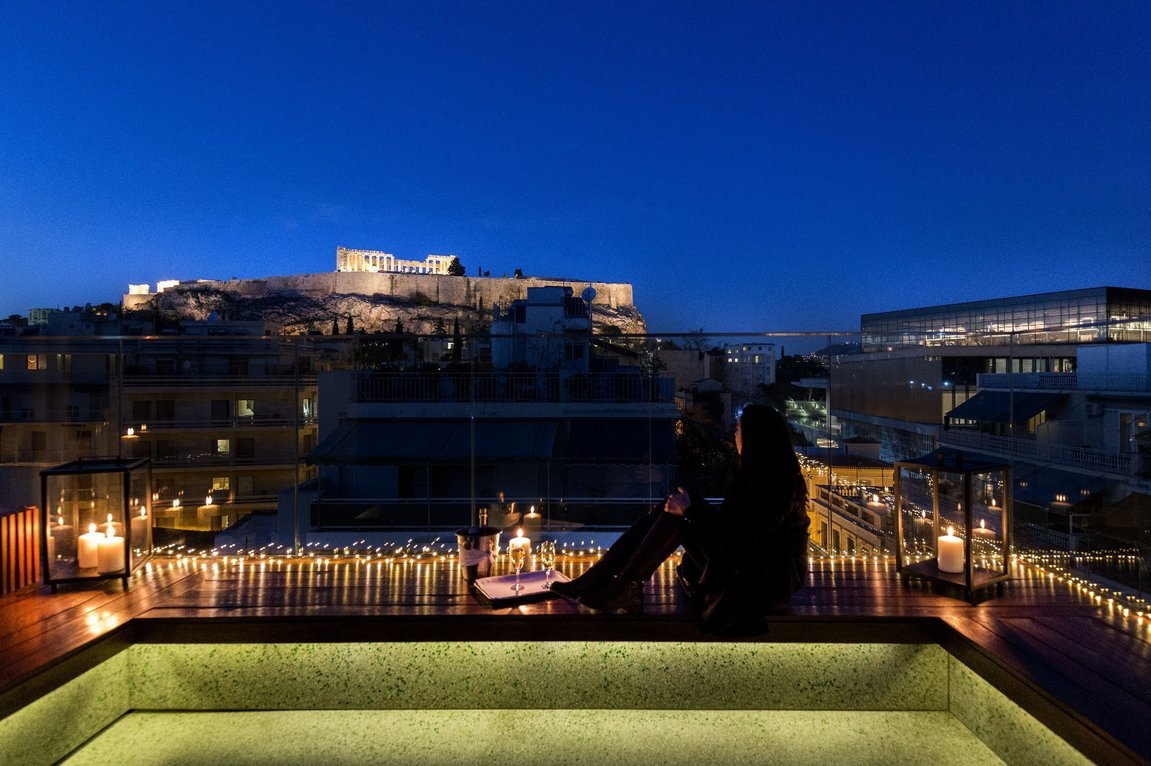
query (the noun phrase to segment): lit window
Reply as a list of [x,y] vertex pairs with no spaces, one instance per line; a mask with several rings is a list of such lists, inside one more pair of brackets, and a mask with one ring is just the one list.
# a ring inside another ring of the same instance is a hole
[[212,492],[214,493],[220,491],[226,492],[230,490],[230,477],[213,477],[212,482]]
[[236,413],[238,417],[254,417],[254,400],[250,399],[238,399],[236,405]]
[[230,454],[231,450],[231,439],[217,439],[215,442],[215,450],[214,454],[218,456],[226,456]]
[[27,370],[47,370],[47,354],[29,354],[27,357]]

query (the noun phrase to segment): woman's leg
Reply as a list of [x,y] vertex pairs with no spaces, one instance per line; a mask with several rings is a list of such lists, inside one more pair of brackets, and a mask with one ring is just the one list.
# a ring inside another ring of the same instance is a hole
[[551,589],[564,597],[577,598],[593,589],[603,587],[614,580],[643,545],[648,533],[664,513],[658,505],[633,523],[588,570],[579,576],[567,582],[554,582]]
[[684,518],[659,510],[642,539],[634,548],[629,558],[616,575],[606,586],[589,591],[580,599],[581,603],[590,608],[609,611],[638,611],[642,606],[643,584],[655,571],[679,546],[684,536]]

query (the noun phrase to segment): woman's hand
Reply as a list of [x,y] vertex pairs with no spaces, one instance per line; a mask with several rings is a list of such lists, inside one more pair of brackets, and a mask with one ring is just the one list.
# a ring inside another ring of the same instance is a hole
[[680,487],[677,492],[669,496],[664,505],[664,511],[673,515],[684,517],[691,504],[690,498],[686,490]]

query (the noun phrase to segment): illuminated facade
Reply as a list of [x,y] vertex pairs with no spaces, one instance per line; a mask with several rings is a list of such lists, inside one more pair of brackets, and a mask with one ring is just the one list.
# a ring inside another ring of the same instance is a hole
[[1081,344],[1103,342],[1139,342],[1151,340],[1151,290],[1099,287],[878,313],[866,314],[860,318],[863,352],[891,351],[911,347],[1039,345],[1044,344]]

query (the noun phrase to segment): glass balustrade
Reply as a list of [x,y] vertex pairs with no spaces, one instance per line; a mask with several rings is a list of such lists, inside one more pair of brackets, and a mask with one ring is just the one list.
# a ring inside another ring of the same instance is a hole
[[470,332],[266,336],[228,326],[195,335],[0,336],[0,508],[37,506],[40,472],[71,461],[104,458],[151,460],[156,540],[221,540],[235,546],[299,548],[325,541],[396,539],[407,533],[447,534],[486,515],[491,525],[578,534],[617,531],[681,484],[692,483],[708,496],[722,497],[735,465],[733,414],[743,402],[766,402],[786,414],[807,481],[813,554],[894,555],[896,540],[893,465],[945,447],[1010,465],[1014,552],[1051,560],[1118,588],[1146,591],[1151,511],[1151,366],[1143,319],[1086,323],[1075,313],[1075,332],[1026,327],[940,336],[894,314],[865,317],[866,332],[782,331],[640,334],[572,329],[542,333],[471,326]]

